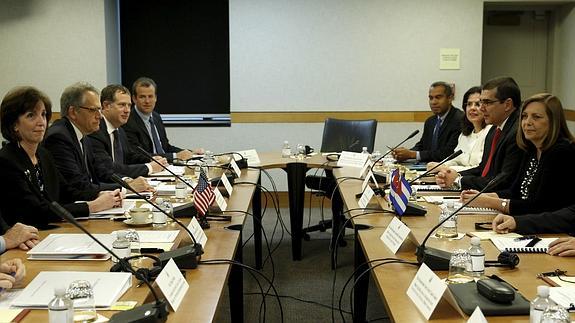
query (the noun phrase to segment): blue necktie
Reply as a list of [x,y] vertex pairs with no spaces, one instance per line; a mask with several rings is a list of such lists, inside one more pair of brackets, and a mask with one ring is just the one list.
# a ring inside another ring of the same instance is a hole
[[152,134],[152,138],[154,146],[154,153],[161,154],[165,154],[165,152],[162,147],[162,145],[158,136],[157,130],[153,121],[152,117],[149,118],[150,126],[150,130]]
[[433,132],[432,141],[431,150],[436,150],[437,148],[439,133],[442,121],[443,120],[439,117],[437,117],[436,123]]

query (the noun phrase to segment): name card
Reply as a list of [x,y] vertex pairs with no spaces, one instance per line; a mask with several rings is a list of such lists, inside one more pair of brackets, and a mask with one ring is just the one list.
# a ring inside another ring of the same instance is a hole
[[251,150],[238,151],[236,152],[242,155],[246,160],[247,158],[248,165],[252,166],[257,165],[259,165],[261,162],[258,155],[256,150],[254,149],[249,149]]
[[235,159],[232,158],[230,162],[231,165],[234,172],[236,173],[237,177],[240,177],[241,175],[241,170],[237,164],[235,160]]
[[340,156],[337,163],[337,166],[344,167],[352,167],[359,168],[361,169],[366,163],[367,159],[369,156],[368,154],[356,153],[355,152],[343,151]]
[[488,322],[485,317],[480,308],[477,306],[472,314],[469,318],[467,322],[468,323],[488,323]]
[[370,179],[371,180],[372,180],[376,186],[377,188],[378,184],[378,183],[375,177],[375,176],[371,170],[370,170],[367,175],[366,175],[362,184],[362,189],[360,190],[364,191],[366,186],[368,185]]
[[363,193],[359,201],[358,202],[359,207],[362,208],[366,208],[374,195],[374,191],[373,190],[370,186],[366,186],[366,188]]
[[205,247],[208,239],[207,236],[199,223],[195,217],[192,217],[192,218],[190,222],[187,227],[196,241],[204,247]]
[[178,268],[173,259],[170,259],[166,265],[157,277],[155,281],[166,299],[174,311],[178,311],[177,310],[186,293],[189,288],[189,285]]
[[406,293],[411,300],[423,316],[424,316],[428,321],[448,286],[426,265],[422,264],[416,275],[410,285]]
[[215,196],[215,200],[221,211],[226,211],[227,207],[227,203],[225,199],[218,189],[214,189]]
[[223,183],[226,190],[230,197],[233,191],[233,187],[230,182],[227,178],[226,174],[224,173],[221,178],[222,183]]
[[399,249],[404,241],[405,241],[411,230],[401,221],[396,217],[394,217],[380,238],[387,247],[395,254],[396,254]]
[[360,172],[360,177],[363,177],[369,169],[369,172],[371,172],[371,166],[374,164],[371,162],[372,161],[368,159],[366,163],[363,166]]

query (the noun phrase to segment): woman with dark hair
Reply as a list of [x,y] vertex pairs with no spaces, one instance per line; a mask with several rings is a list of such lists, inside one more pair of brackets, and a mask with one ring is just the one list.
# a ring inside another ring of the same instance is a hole
[[[121,203],[118,192],[78,191],[68,185],[63,177],[59,173],[49,152],[40,146],[45,134],[48,122],[51,116],[51,103],[48,97],[40,91],[32,87],[19,87],[10,91],[4,98],[0,106],[0,126],[3,137],[8,141],[0,151],[0,182],[10,186],[0,195],[0,209],[3,219],[10,225],[20,222],[36,226],[41,229],[49,222],[62,221],[59,217],[50,210],[49,203],[55,201],[60,203],[75,216],[88,216],[90,212],[96,212],[110,208]],[[78,200],[90,202],[73,203]]]
[[[476,86],[469,89],[463,96],[463,107],[465,114],[462,120],[462,128],[461,133],[458,139],[458,145],[453,151],[462,150],[462,154],[455,158],[445,163],[440,167],[449,167],[459,172],[471,168],[478,166],[481,162],[483,153],[485,138],[491,126],[486,126],[483,114],[480,110],[480,99],[481,88]],[[431,162],[427,164],[427,170],[434,167],[439,163],[435,162]]]
[[[472,206],[486,207],[495,209],[505,214],[516,215],[537,213],[557,210],[568,206],[573,203],[572,199],[574,191],[571,184],[575,181],[575,173],[565,168],[575,163],[575,148],[574,139],[567,126],[564,112],[561,102],[557,97],[547,93],[533,95],[525,101],[520,110],[520,126],[517,131],[516,138],[518,146],[526,152],[518,170],[515,181],[509,189],[492,193],[487,193],[480,196],[473,202]],[[463,202],[467,201],[479,192],[473,190],[462,191],[461,197]]]

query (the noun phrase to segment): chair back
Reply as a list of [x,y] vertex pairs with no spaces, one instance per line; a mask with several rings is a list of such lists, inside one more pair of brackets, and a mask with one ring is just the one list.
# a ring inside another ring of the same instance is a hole
[[339,152],[344,151],[361,152],[363,147],[367,147],[368,151],[372,152],[374,148],[375,138],[377,127],[377,122],[375,119],[363,120],[344,120],[331,118],[327,118],[325,121],[322,141],[321,152]]

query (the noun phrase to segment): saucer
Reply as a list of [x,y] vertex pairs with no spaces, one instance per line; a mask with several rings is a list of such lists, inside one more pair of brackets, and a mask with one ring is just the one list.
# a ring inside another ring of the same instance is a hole
[[132,221],[132,219],[127,219],[123,221],[126,224],[130,226],[147,226],[153,223],[153,220],[151,219],[147,219],[146,221],[142,222],[137,222],[137,223]]

